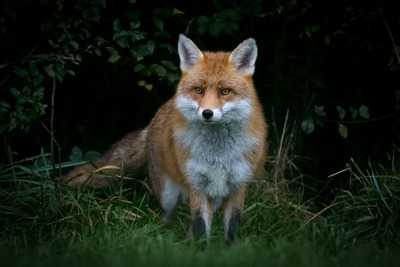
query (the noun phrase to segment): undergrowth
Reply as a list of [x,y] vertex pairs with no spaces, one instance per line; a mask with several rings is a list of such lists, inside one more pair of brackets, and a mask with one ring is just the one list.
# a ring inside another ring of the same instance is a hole
[[148,187],[141,181],[134,179],[123,179],[112,188],[105,190],[84,188],[73,189],[60,185],[53,174],[54,168],[50,162],[49,155],[43,154],[31,160],[3,168],[0,177],[0,261],[8,266],[38,265],[43,266],[91,265],[102,266],[148,265],[205,266],[220,266],[224,264],[235,266],[251,265],[342,266],[365,265],[374,266],[395,266],[400,259],[396,252],[400,244],[399,230],[400,172],[399,160],[400,150],[396,148],[388,157],[387,164],[369,164],[368,170],[362,170],[353,159],[344,170],[328,179],[335,179],[340,175],[348,177],[349,183],[337,189],[335,201],[318,211],[311,205],[312,201],[304,202],[302,176],[295,164],[295,156],[291,155],[295,125],[290,127],[286,124],[270,154],[275,156],[269,158],[267,171],[251,183],[249,196],[246,200],[241,231],[242,239],[229,248],[224,243],[222,215],[217,213],[214,220],[209,245],[202,251],[188,236],[190,221],[188,204],[179,208],[177,219],[167,226],[161,223],[160,212]]

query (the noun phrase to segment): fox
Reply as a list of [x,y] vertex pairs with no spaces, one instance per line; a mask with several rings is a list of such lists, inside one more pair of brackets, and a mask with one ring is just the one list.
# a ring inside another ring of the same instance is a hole
[[77,167],[68,173],[63,180],[67,186],[76,187],[82,186],[107,187],[109,183],[99,175],[100,171],[111,174],[116,172],[116,165],[127,173],[135,173],[145,169],[153,193],[163,212],[163,221],[168,224],[175,216],[179,205],[185,201],[189,204],[191,219],[190,234],[196,240],[209,239],[213,215],[221,207],[223,211],[223,222],[226,243],[231,244],[240,237],[240,227],[245,200],[250,182],[263,172],[266,160],[268,147],[267,143],[268,127],[253,81],[257,51],[256,41],[252,38],[243,41],[232,52],[219,52],[201,51],[192,40],[180,33],[178,45],[181,75],[173,97],[160,107],[146,128],[129,134],[112,146],[110,150],[92,162]]

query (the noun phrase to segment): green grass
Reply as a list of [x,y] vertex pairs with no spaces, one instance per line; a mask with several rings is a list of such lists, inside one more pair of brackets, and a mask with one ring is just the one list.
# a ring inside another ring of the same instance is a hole
[[339,174],[334,175],[329,179],[336,179],[340,174],[348,178],[349,183],[338,189],[334,201],[322,209],[311,208],[311,202],[303,203],[301,176],[293,162],[289,147],[284,140],[278,149],[281,158],[271,158],[269,162],[271,166],[265,175],[251,184],[250,194],[246,200],[242,226],[242,238],[231,247],[225,246],[221,214],[217,213],[213,222],[213,228],[208,246],[203,250],[188,238],[190,219],[187,205],[179,209],[177,219],[169,225],[162,225],[159,212],[149,191],[139,182],[133,181],[133,186],[125,187],[118,185],[108,190],[72,189],[57,185],[51,177],[50,171],[40,166],[40,173],[36,162],[27,167],[14,166],[0,173],[0,261],[3,266],[225,266],[397,266],[400,262],[399,212],[400,196],[400,179],[399,150],[395,150],[385,165],[370,166],[367,170],[363,170],[353,161]]

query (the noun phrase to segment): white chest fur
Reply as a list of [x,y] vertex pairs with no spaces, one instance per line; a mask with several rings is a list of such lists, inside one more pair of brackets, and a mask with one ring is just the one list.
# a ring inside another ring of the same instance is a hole
[[245,155],[258,143],[256,139],[248,137],[246,131],[246,124],[241,121],[231,121],[230,123],[216,124],[205,124],[201,122],[191,122],[189,128],[175,133],[175,137],[182,146],[189,149],[191,153],[191,157],[184,167],[184,171],[189,181],[197,191],[206,195],[211,198],[225,198],[230,192],[239,188],[251,178],[252,170],[249,162],[246,160]]

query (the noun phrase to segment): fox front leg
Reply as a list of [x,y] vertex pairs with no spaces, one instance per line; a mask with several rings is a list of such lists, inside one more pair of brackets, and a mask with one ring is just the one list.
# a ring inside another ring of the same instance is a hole
[[206,196],[200,194],[194,190],[191,190],[189,194],[190,207],[192,220],[191,227],[191,231],[192,235],[196,241],[200,240],[204,238],[208,238],[210,233],[212,218],[213,215],[212,204]]
[[224,202],[224,207],[223,205],[224,213],[224,221],[225,239],[227,244],[230,245],[234,243],[234,241],[240,237],[240,227],[245,196],[246,196],[246,188],[244,187],[229,196]]

